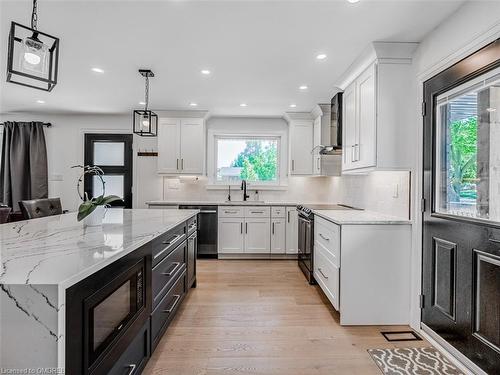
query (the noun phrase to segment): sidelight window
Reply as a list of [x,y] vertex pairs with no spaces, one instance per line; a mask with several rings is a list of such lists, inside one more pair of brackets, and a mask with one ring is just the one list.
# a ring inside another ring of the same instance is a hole
[[435,166],[436,170],[435,193],[436,202],[435,211],[440,213],[473,218],[500,221],[500,146],[500,77],[500,70],[497,69],[463,85],[442,94],[436,98],[435,116],[436,132]]

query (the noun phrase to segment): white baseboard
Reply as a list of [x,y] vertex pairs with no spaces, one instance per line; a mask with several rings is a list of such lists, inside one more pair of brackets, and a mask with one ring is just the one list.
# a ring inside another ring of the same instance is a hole
[[459,369],[467,375],[489,375],[481,369],[456,349],[448,343],[438,335],[430,328],[423,323],[421,323],[421,328],[418,332],[437,349]]

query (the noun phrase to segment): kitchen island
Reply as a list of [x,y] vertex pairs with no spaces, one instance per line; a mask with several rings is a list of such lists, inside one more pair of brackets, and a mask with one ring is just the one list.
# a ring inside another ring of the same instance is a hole
[[[152,308],[151,298],[155,295],[154,291],[141,291],[156,284],[151,282],[152,274],[151,267],[155,265],[161,266],[170,255],[170,245],[180,248],[182,241],[186,242],[183,256],[187,256],[187,236],[191,233],[196,233],[196,210],[184,210],[108,209],[102,227],[85,227],[83,223],[76,220],[76,213],[72,213],[0,225],[0,369],[4,371],[15,369],[49,369],[53,374],[56,368],[61,374],[66,368],[67,342],[82,342],[87,333],[71,331],[71,338],[66,335],[67,316],[66,311],[75,302],[66,299],[67,291],[97,274],[105,275],[115,263],[122,263],[124,259],[140,251],[150,269],[144,269],[144,283],[137,286],[148,301],[143,309],[149,316]],[[183,262],[180,267],[176,266],[175,275],[179,278],[187,272]],[[166,288],[159,288],[158,297],[165,299],[168,295]],[[176,231],[171,241],[168,236],[171,231]],[[155,254],[155,247],[162,246]],[[87,367],[82,373],[88,373]]]

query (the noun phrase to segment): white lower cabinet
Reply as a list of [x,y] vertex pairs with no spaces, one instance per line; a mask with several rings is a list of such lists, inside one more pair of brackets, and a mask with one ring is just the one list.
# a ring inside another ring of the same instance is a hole
[[298,254],[298,213],[295,206],[291,207],[287,207],[286,210],[286,254]]
[[273,218],[271,221],[271,254],[286,254],[286,223],[285,219],[279,218]]
[[244,232],[243,234],[244,218],[223,217],[225,218],[219,218],[218,225],[218,253],[244,253]]
[[244,243],[245,241],[244,252],[247,253],[270,253],[270,217],[266,218],[245,218],[245,236]]
[[283,254],[297,254],[298,234],[297,226],[298,222],[297,212],[295,207],[276,206],[219,206],[218,233],[218,253],[223,254]]
[[340,325],[401,325],[410,324],[410,267],[411,245],[411,224],[360,224],[338,225],[315,214],[314,237],[314,258],[313,263],[315,279],[333,306],[340,314]]

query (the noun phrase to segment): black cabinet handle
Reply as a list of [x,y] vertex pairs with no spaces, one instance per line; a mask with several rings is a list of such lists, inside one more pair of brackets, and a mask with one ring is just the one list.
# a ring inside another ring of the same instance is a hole
[[273,221],[272,226],[272,233],[274,236],[275,232],[275,224]]
[[241,221],[240,226],[240,233],[243,234],[243,224]]
[[248,231],[248,223],[245,223],[245,232],[247,235]]

